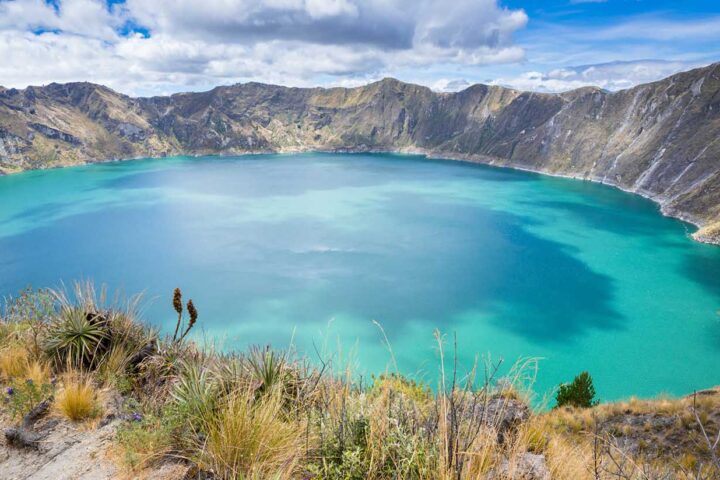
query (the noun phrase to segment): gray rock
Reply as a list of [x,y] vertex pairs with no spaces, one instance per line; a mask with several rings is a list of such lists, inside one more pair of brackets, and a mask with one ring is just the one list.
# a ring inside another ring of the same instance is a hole
[[488,476],[492,480],[550,480],[551,476],[544,455],[529,453],[523,453],[511,461],[504,459],[498,468]]

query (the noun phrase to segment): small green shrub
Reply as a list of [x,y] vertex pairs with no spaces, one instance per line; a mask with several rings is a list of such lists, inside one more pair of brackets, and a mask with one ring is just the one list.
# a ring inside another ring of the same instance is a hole
[[[44,333],[51,319],[56,312],[55,300],[50,290],[44,289],[33,290],[29,287],[21,291],[18,296],[7,300],[4,308],[3,317],[4,323],[13,325],[29,331],[31,338],[27,340],[33,356],[37,358],[41,355],[40,339]],[[16,329],[0,329],[0,344],[4,344],[8,340],[4,334]]]
[[391,373],[387,374],[382,374],[377,377],[373,376],[373,384],[370,390],[370,396],[378,396],[385,387],[393,392],[403,394],[416,403],[424,404],[432,401],[433,398],[431,389],[427,385],[405,377],[396,373]]
[[557,407],[568,406],[583,408],[588,408],[598,403],[594,399],[596,393],[593,383],[592,378],[588,372],[581,372],[571,383],[560,385],[556,397]]
[[4,390],[4,402],[12,418],[20,418],[27,414],[42,401],[52,397],[54,392],[54,385],[47,383],[38,384],[30,378],[24,381],[16,380],[7,385]]
[[139,470],[145,468],[158,461],[173,451],[176,442],[175,433],[178,427],[176,417],[167,414],[153,415],[144,415],[135,411],[129,421],[124,423],[118,428],[117,437],[117,442],[120,449],[122,463],[131,470]]
[[320,478],[334,480],[362,480],[367,478],[368,468],[368,464],[364,450],[358,447],[353,447],[343,451],[340,458],[334,458],[322,457],[321,461],[315,464],[310,464],[307,469],[312,478]]

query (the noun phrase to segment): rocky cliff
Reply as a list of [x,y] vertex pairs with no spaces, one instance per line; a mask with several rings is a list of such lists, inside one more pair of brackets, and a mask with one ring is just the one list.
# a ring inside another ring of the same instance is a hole
[[216,88],[207,92],[178,94],[166,97],[132,98],[90,83],[54,84],[21,90],[0,88],[0,173],[112,159],[183,154],[232,154],[274,151],[330,150],[422,152],[437,157],[469,160],[597,181],[650,197],[661,204],[664,213],[691,221],[702,227],[695,236],[702,241],[720,242],[720,62],[656,82],[613,93],[594,88],[583,88],[560,94],[529,93],[496,86],[475,85],[457,93],[436,93],[427,88],[388,79],[357,88],[303,89],[251,83]]

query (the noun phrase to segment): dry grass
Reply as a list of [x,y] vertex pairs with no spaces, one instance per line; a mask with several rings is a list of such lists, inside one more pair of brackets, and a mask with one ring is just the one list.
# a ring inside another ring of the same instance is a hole
[[55,407],[58,413],[72,421],[78,422],[91,419],[97,417],[100,413],[100,409],[97,390],[94,386],[90,377],[77,372],[67,372],[63,377],[62,387],[58,393],[55,400]]
[[573,442],[562,436],[555,434],[550,434],[548,443],[545,451],[547,464],[553,479],[562,480],[589,480],[595,478],[593,471],[593,461],[592,448],[587,442]]
[[207,436],[196,461],[204,468],[215,473],[220,478],[232,479],[237,478],[287,478],[296,471],[303,454],[305,442],[305,425],[289,417],[283,408],[283,397],[279,390],[256,400],[254,393],[248,390],[242,390],[233,393],[228,397],[224,406],[216,414],[204,419],[203,430]]
[[24,374],[24,378],[31,380],[37,385],[41,385],[46,384],[50,380],[51,376],[51,371],[50,366],[46,363],[38,360],[34,360],[28,365]]
[[0,350],[0,375],[6,379],[15,379],[24,377],[30,364],[28,350],[24,346],[18,345],[10,345]]
[[127,346],[121,344],[113,345],[98,367],[97,371],[97,375],[100,381],[107,385],[117,387],[119,382],[124,376],[128,367],[128,362],[132,352],[130,352]]

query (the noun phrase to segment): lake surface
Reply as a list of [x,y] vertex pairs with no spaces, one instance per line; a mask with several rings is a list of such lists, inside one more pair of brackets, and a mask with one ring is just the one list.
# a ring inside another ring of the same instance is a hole
[[435,384],[439,363],[433,329],[458,338],[459,365],[469,367],[476,355],[489,355],[510,364],[520,357],[542,357],[535,389],[541,393],[587,369],[593,375],[599,397],[608,400],[636,395],[683,394],[720,383],[720,248],[696,243],[687,237],[693,227],[662,216],[651,201],[596,184],[416,156],[349,154],[304,154],[143,160],[32,172],[0,178],[0,295],[14,294],[25,286],[57,286],[83,277],[132,294],[143,290],[150,301],[145,310],[146,321],[173,330],[172,291],[177,285],[198,305],[201,329],[194,334],[226,349],[258,344],[286,347],[291,340],[300,351],[336,353],[363,374],[395,369],[375,319],[384,329],[400,370]]

